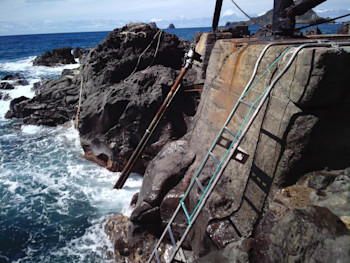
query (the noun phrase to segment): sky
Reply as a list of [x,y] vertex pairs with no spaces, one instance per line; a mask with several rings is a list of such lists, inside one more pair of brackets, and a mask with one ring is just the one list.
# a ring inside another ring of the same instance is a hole
[[[0,35],[11,35],[45,33],[72,32],[103,31],[109,31],[131,22],[156,22],[157,26],[161,28],[166,28],[170,23],[174,23],[177,28],[186,27],[200,27],[211,26],[212,18],[216,0],[178,0],[174,1],[168,0],[59,0],[0,0]],[[273,0],[235,0],[245,12],[252,16],[260,15],[273,8]],[[228,21],[238,21],[247,20],[243,14],[236,8],[230,0],[224,0],[220,20],[220,25],[224,25]],[[326,12],[330,10],[350,13],[350,0],[329,0],[316,7],[317,10]]]

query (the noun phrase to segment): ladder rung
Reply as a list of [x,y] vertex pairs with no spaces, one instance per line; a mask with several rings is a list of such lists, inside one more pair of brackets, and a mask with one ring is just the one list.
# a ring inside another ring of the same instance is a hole
[[157,251],[157,247],[155,251],[155,252],[157,263],[160,263],[160,259]]
[[242,100],[240,100],[241,103],[251,108],[256,109],[256,106],[249,103],[249,102]]
[[169,225],[168,230],[171,240],[172,243],[174,248],[176,248],[176,244],[175,239],[172,232],[171,228]]
[[210,155],[217,164],[220,164],[220,162],[216,156],[212,153],[211,152],[209,153]]
[[238,139],[241,137],[239,136],[225,126],[224,128],[225,130],[226,131],[234,137]]
[[188,220],[189,225],[191,226],[192,224],[191,223],[191,219],[183,202],[181,201],[180,200],[181,206],[183,209],[186,216]]
[[198,177],[195,179],[198,186],[202,191],[204,194],[205,190],[205,189],[199,180]]

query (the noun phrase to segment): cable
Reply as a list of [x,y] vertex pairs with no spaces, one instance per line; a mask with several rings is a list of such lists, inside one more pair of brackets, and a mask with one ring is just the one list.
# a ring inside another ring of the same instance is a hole
[[[252,20],[254,19],[250,17],[244,10],[239,7],[237,3],[233,0],[231,0],[234,5],[246,16],[251,20]],[[272,30],[268,28],[267,27],[256,23],[256,25],[261,26],[259,27],[264,28],[269,31],[272,32]]]
[[314,23],[311,24],[307,26],[299,27],[301,28],[297,28],[293,29],[296,30],[294,31],[304,29],[309,27],[321,24],[330,22],[344,17],[349,16],[350,16],[350,13],[348,14],[334,18],[325,20],[325,21]]

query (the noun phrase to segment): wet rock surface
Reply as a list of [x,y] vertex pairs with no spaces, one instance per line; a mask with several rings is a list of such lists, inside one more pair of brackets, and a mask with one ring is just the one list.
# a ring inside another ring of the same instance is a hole
[[13,74],[15,75],[7,75],[3,77],[0,83],[0,90],[11,90],[15,88],[15,86],[22,86],[27,85],[29,84],[27,80],[23,77],[17,74]]

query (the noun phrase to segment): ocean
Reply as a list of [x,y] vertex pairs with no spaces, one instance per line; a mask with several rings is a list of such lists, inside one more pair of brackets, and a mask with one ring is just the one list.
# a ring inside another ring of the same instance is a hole
[[[133,173],[122,190],[111,190],[119,175],[111,172],[82,158],[83,151],[80,145],[79,136],[72,123],[53,128],[27,125],[20,126],[21,120],[8,120],[3,117],[9,108],[10,101],[0,100],[0,262],[112,262],[111,256],[112,246],[103,231],[104,223],[110,215],[121,212],[129,216],[130,212],[129,204],[133,195],[138,192],[142,182],[141,176]],[[32,66],[32,62],[36,56],[54,48],[67,46],[88,48],[96,46],[110,32],[90,32],[88,33],[73,33],[9,36],[0,36],[0,79],[9,74],[19,74],[28,80],[29,85],[17,87],[13,90],[4,90],[12,99],[21,96],[34,97],[32,87],[35,82],[48,78],[58,78],[64,68],[76,68],[80,64],[52,68]],[[188,28],[186,29],[172,29],[164,30],[191,41],[196,31],[206,32],[211,28]],[[322,33],[335,33],[340,25],[334,24],[319,25]],[[251,32],[255,32],[259,27],[250,27]]]

